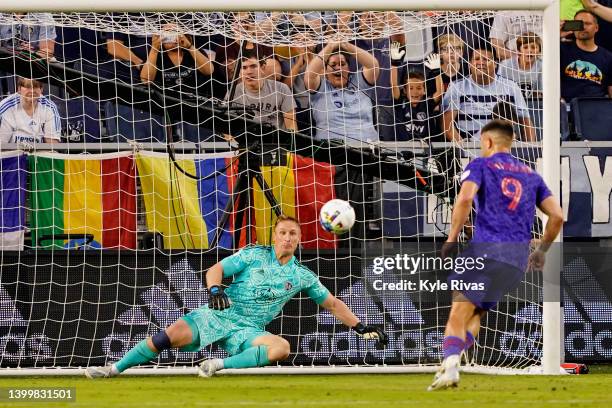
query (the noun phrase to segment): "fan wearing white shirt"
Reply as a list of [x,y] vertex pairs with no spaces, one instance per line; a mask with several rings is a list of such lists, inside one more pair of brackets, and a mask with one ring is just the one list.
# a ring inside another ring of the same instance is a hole
[[18,78],[17,92],[0,101],[0,143],[26,143],[31,144],[44,142],[49,143],[59,143],[61,130],[59,113],[56,104],[42,94],[43,86],[40,81],[24,78]]

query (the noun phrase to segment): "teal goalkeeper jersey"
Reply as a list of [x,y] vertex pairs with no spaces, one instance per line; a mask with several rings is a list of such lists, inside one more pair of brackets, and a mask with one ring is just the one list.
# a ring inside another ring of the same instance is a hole
[[318,278],[312,271],[298,263],[294,256],[286,265],[280,265],[276,257],[274,247],[262,246],[256,246],[241,249],[238,253],[221,260],[225,277],[233,277],[233,282],[225,291],[232,303],[232,314],[240,316],[256,326],[264,327],[269,323],[279,314],[286,303],[298,293],[302,291],[319,305],[331,294],[321,283]]

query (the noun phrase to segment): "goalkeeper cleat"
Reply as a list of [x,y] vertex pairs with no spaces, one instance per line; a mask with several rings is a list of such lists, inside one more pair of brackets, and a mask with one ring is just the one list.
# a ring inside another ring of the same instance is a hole
[[198,370],[198,374],[200,377],[207,378],[213,377],[219,368],[218,359],[209,359],[204,361],[199,365]]
[[444,360],[440,369],[435,375],[433,383],[428,387],[427,391],[432,391],[444,389],[452,387],[456,387],[459,383],[460,378],[459,373],[460,359],[460,355],[453,355]]
[[85,376],[90,379],[104,378],[108,378],[116,376],[117,374],[113,369],[113,365],[109,365],[101,367],[90,367],[86,368],[85,372]]

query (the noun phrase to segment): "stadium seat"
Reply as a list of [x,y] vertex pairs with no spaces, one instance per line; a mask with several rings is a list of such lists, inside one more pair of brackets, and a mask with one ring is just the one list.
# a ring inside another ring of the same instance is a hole
[[576,134],[580,140],[601,141],[612,141],[612,99],[606,98],[574,98],[571,102],[571,108],[573,115]]
[[117,105],[111,102],[107,102],[104,107],[105,119],[109,137],[115,137],[118,142],[138,141],[139,142],[166,142],[165,131],[163,125],[163,120],[160,116],[126,106],[121,104]]
[[99,106],[97,102],[87,97],[79,97],[68,100],[66,107],[66,140],[71,141],[74,136],[80,136],[84,142],[99,142],[104,141],[101,137],[101,126]]

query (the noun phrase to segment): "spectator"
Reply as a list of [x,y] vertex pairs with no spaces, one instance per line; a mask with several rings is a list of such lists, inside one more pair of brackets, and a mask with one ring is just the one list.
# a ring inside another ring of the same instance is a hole
[[[208,76],[212,75],[214,68],[207,56],[196,48],[189,36],[177,33],[175,26],[165,25],[162,35],[154,35],[152,39],[152,45],[147,59],[141,71],[140,76],[143,83],[155,82],[166,91],[172,91],[194,95],[205,94],[198,89],[207,85],[207,81],[199,77],[199,74]],[[157,72],[161,71],[160,77]]]
[[[439,126],[436,125],[440,110],[439,106],[443,90],[442,78],[439,73],[436,77],[437,91],[432,97],[427,97],[425,76],[420,72],[408,72],[404,81],[402,81],[403,87],[403,93],[401,92],[397,82],[397,69],[394,67],[391,77],[393,88],[393,97],[400,102],[396,107],[396,140],[401,140],[424,139],[431,141],[442,141],[434,137],[439,135]],[[426,64],[432,65],[439,64],[439,55],[434,54],[427,58]]]
[[113,75],[132,83],[132,78],[139,81],[142,68],[147,58],[148,47],[151,41],[150,37],[139,35],[130,35],[119,32],[110,32],[102,34],[106,44],[106,50],[112,61],[103,61],[103,65],[97,68],[104,70],[103,75],[114,77]]
[[481,127],[491,118],[493,108],[499,101],[507,101],[515,107],[519,121],[524,130],[524,139],[528,141],[535,141],[535,134],[529,114],[527,105],[517,84],[504,78],[496,77],[495,56],[493,50],[479,49],[474,49],[470,58],[470,76],[451,84],[444,96],[442,105],[443,115],[444,131],[448,140],[460,141],[465,138],[471,138],[479,140]]
[[60,119],[57,107],[51,100],[42,95],[43,87],[42,83],[37,80],[19,77],[17,83],[17,92],[0,101],[0,143],[26,143],[31,144],[43,142],[48,143],[59,143],[61,131]]
[[[391,80],[391,68],[398,63],[403,64],[403,58],[406,49],[404,35],[397,35],[392,38],[384,30],[389,26],[398,28],[402,26],[402,22],[395,12],[377,12],[365,11],[358,15],[358,26],[359,32],[372,38],[355,41],[356,46],[372,55],[376,58],[379,68],[379,76],[375,78],[372,90],[372,96],[375,104],[376,122],[379,138],[383,140],[395,140],[395,128],[394,103]],[[400,61],[394,61],[391,51],[391,43],[393,39],[393,45],[398,44],[402,49]],[[363,68],[358,61],[354,69],[358,71]]]
[[454,34],[442,34],[437,41],[441,64],[440,64],[443,86],[445,92],[451,82],[464,78],[464,70],[463,57],[465,48],[465,44],[461,38]]
[[541,49],[542,45],[540,37],[536,33],[527,32],[517,38],[517,48],[518,54],[501,62],[498,69],[498,76],[512,80],[518,84],[522,91],[525,98],[541,98],[542,82],[542,70]]
[[305,70],[307,65],[316,55],[314,46],[293,49],[298,55],[289,61],[290,70],[288,75],[284,78],[283,82],[293,91],[293,95],[296,102],[296,119],[299,130],[308,132],[311,130],[310,105],[310,94],[306,88],[304,81]]
[[503,60],[511,58],[517,52],[516,39],[525,32],[532,32],[541,35],[542,31],[542,19],[541,15],[535,13],[524,11],[503,12],[495,16],[489,35],[489,38],[496,52],[499,59]]
[[[378,140],[378,134],[374,126],[373,115],[373,100],[369,93],[379,75],[379,65],[375,57],[369,53],[354,45],[346,43],[329,43],[308,63],[304,79],[306,87],[312,93],[311,100],[311,105],[316,125],[315,138],[321,140],[333,139],[354,140]],[[353,76],[349,70],[349,54],[355,55],[358,62],[363,68]]]
[[[12,16],[16,21],[11,25],[0,25],[0,46],[8,48],[12,48],[31,51],[44,58],[52,59],[54,55],[55,41],[57,37],[52,15],[48,13],[17,13]],[[40,22],[48,22],[51,24],[40,24]]]
[[[295,119],[295,102],[288,86],[281,82],[266,78],[263,65],[254,50],[244,52],[241,61],[241,82],[237,84],[231,103],[232,107],[243,108],[246,113],[253,114],[252,119],[259,123],[268,124],[282,130],[297,130]],[[226,100],[230,100],[229,92],[226,96]]]
[[595,43],[595,35],[599,28],[596,16],[589,11],[581,10],[576,13],[574,19],[583,21],[584,26],[582,31],[575,31],[575,42],[562,42],[560,55],[561,79],[561,96],[567,103],[576,97],[595,97],[612,96],[612,53]]
[[275,55],[271,55],[266,58],[263,62],[264,78],[270,79],[283,82],[283,75],[281,63]]

